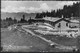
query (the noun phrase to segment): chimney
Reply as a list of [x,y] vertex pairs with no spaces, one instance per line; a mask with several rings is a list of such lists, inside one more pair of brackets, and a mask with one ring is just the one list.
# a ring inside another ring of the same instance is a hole
[[63,14],[61,18],[64,18]]

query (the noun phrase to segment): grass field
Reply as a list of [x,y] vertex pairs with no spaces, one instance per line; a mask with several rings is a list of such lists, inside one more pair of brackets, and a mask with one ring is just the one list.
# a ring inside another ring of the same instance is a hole
[[[24,32],[17,30],[18,29],[22,29],[18,27],[19,28],[11,30],[5,29],[7,28],[3,29],[5,28],[1,29],[1,46],[3,46],[3,50],[6,51],[6,50],[13,51],[18,51],[23,52],[21,51],[28,52],[38,52],[42,51],[55,52],[60,52],[65,51],[66,53],[66,50],[62,50],[54,48],[49,45],[48,44],[48,43],[37,37],[30,35],[32,34],[27,33],[26,34],[24,30]],[[52,41],[57,43],[60,44],[70,46],[74,46],[75,45],[79,46],[80,41],[79,43],[80,40],[77,40],[80,39],[79,36],[78,39],[74,39],[75,38],[69,39],[71,38],[62,37],[55,35],[57,36],[51,35],[42,35],[42,37],[45,37],[47,39],[52,40]],[[28,48],[25,48],[20,49],[14,48],[17,50],[11,49],[13,50],[9,49],[5,49],[4,45],[9,45],[22,46],[28,46],[26,47],[33,46],[27,49]],[[40,33],[36,33],[37,35]],[[34,30],[32,29],[31,29],[32,31]]]
[[75,38],[76,39],[72,38],[69,38],[64,36],[62,37],[58,35],[45,35],[42,37],[44,37],[57,43],[60,44],[67,46],[76,46],[76,43],[77,39]]
[[[15,31],[10,31],[2,32],[1,35],[1,41],[2,45],[11,45],[12,44],[18,46],[34,46],[31,48],[27,50],[32,51],[39,51],[46,50],[48,49],[44,49],[48,47],[47,43],[40,39],[32,36],[29,34],[26,35],[25,33],[17,31],[18,30],[13,30]],[[34,48],[34,49],[33,50],[33,48]]]

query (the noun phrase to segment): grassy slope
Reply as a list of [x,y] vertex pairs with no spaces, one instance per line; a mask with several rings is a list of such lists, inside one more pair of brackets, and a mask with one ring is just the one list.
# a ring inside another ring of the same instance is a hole
[[71,38],[63,37],[52,35],[44,35],[46,36],[42,36],[53,41],[60,44],[67,46],[75,46],[76,44],[77,39]]
[[80,36],[78,36],[77,39],[77,45],[80,50]]
[[[75,38],[69,38],[64,36],[62,37],[58,35],[49,35],[49,34],[47,35],[43,35],[39,33],[34,31],[36,29],[40,29],[36,27],[35,29],[30,28],[30,31],[31,29],[34,33],[39,34],[48,39],[53,41],[54,42],[64,45],[69,46],[75,46],[77,41],[77,39]],[[27,29],[27,28],[26,27],[26,29]],[[44,29],[43,28],[43,30],[44,30]]]
[[[46,51],[48,50],[48,46],[47,43],[40,39],[32,36],[29,34],[26,35],[25,33],[17,31],[18,30],[14,30],[12,31],[6,31],[1,33],[1,39],[2,45],[5,44],[9,45],[13,43],[14,45],[23,46],[34,46],[30,49],[29,49],[25,51],[40,51],[45,50],[43,51],[47,50]],[[22,49],[22,51],[23,51],[23,50]]]
[[[15,29],[10,31],[6,30],[8,31],[6,31],[3,29],[2,28],[3,32],[1,32],[1,39],[2,45],[5,44],[9,44],[9,45],[13,43],[15,44],[13,45],[24,46],[34,46],[32,48],[28,49],[18,50],[21,51],[28,51],[26,52],[31,51],[44,51],[42,50],[47,51],[54,52],[54,51],[58,52],[59,50],[59,52],[63,50],[55,49],[51,47],[44,41],[36,37],[29,35],[31,34],[26,34],[23,32],[21,32]],[[65,45],[76,45],[76,41],[78,40],[74,39],[71,39],[63,37],[57,37],[52,35],[48,35],[46,36],[42,36],[53,41],[57,43],[59,43]],[[78,43],[77,45],[79,45]]]
[[[43,51],[56,52],[62,52],[64,50],[56,49],[51,47],[44,41],[36,37],[32,36],[29,34],[26,35],[26,34],[15,29],[16,30],[7,31],[9,30],[2,32],[1,33],[1,44],[4,45],[11,45],[13,42],[13,45],[20,46],[34,46],[32,48],[28,49],[22,49],[18,51],[24,51],[27,52],[25,51],[30,52],[34,52],[38,51],[36,52]],[[10,49],[9,51],[11,51]],[[13,51],[14,51],[14,50],[13,49]]]

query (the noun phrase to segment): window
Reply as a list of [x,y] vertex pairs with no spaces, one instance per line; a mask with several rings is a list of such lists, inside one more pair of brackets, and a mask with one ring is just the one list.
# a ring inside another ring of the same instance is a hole
[[66,23],[66,26],[68,26],[68,23]]
[[61,23],[59,23],[58,28],[62,27],[61,26]]

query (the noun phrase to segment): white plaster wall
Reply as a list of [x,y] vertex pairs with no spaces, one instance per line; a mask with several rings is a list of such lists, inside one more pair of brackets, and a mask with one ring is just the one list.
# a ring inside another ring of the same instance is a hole
[[[55,25],[55,28],[60,29],[63,29],[70,28],[66,26],[66,23],[68,22],[62,21],[60,22]],[[61,27],[59,28],[58,27],[59,23],[61,23]]]

